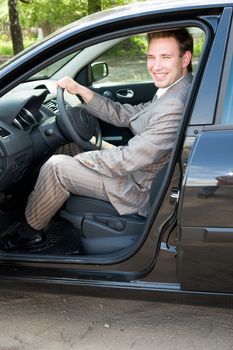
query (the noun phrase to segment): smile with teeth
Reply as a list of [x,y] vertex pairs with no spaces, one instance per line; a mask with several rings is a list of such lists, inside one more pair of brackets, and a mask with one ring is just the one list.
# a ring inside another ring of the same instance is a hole
[[167,74],[168,73],[156,73],[154,74],[156,79],[161,80],[165,79],[165,78]]

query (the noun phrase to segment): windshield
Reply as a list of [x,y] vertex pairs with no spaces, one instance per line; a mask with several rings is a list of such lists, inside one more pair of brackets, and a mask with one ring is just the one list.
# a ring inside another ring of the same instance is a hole
[[55,62],[38,72],[34,75],[29,78],[28,81],[33,80],[45,79],[49,79],[52,76],[70,61],[73,57],[77,55],[80,51],[73,53]]

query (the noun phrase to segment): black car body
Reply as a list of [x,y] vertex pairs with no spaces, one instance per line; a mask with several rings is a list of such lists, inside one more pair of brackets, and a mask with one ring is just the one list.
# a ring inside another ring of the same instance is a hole
[[[134,104],[150,100],[155,92],[153,82],[148,79],[133,81],[99,81],[94,75],[94,67],[99,64],[102,79],[108,76],[108,65],[101,62],[105,52],[129,37],[160,29],[187,27],[205,39],[193,74],[193,82],[170,161],[161,175],[151,202],[151,211],[146,220],[135,224],[134,217],[122,218],[112,211],[106,214],[105,209],[93,214],[88,203],[82,202],[81,226],[75,224],[81,218],[75,204],[69,202],[58,214],[47,241],[47,245],[36,251],[0,252],[0,286],[14,285],[43,287],[69,286],[76,292],[99,293],[110,295],[115,291],[118,296],[130,293],[134,296],[144,292],[153,299],[183,300],[184,296],[196,298],[201,295],[207,303],[208,299],[231,301],[233,294],[233,217],[232,213],[233,195],[233,36],[233,3],[228,1],[166,1],[135,4],[90,16],[71,25],[17,56],[1,67],[0,74],[0,189],[1,193],[0,212],[0,222],[2,233],[12,222],[13,216],[23,212],[26,199],[31,190],[41,165],[56,149],[59,145],[69,140],[57,104],[56,80],[67,74],[97,92],[122,103],[127,102]],[[117,145],[126,143],[131,136],[127,129],[113,127],[101,121],[102,136]],[[82,103],[66,95],[67,102],[73,107]],[[127,223],[126,229],[121,230],[122,223]],[[81,246],[87,244],[80,253],[80,236]]]

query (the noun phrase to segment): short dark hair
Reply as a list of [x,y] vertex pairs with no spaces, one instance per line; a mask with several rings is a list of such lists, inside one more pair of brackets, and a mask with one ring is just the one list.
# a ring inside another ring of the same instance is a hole
[[[177,42],[179,48],[180,54],[182,57],[184,55],[186,51],[190,51],[192,55],[193,51],[193,38],[192,36],[186,28],[181,28],[179,29],[163,30],[152,32],[147,34],[148,44],[153,39],[166,38],[173,37]],[[188,66],[188,71],[192,73],[192,62],[191,60]]]

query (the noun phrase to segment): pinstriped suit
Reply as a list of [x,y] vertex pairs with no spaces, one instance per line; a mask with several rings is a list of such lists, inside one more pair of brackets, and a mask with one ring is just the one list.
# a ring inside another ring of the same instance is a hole
[[127,104],[121,105],[96,94],[85,108],[93,115],[117,126],[129,127],[135,135],[126,146],[122,146],[111,149],[81,153],[73,157],[62,155],[52,156],[43,166],[34,189],[29,198],[26,210],[26,218],[30,225],[37,229],[45,227],[52,217],[69,196],[70,192],[102,199],[109,200],[121,215],[135,213],[146,216],[148,211],[149,191],[153,180],[157,173],[169,157],[173,146],[177,130],[184,108],[192,79],[192,75],[188,74],[165,92],[158,100],[155,96],[151,102],[134,106]]

